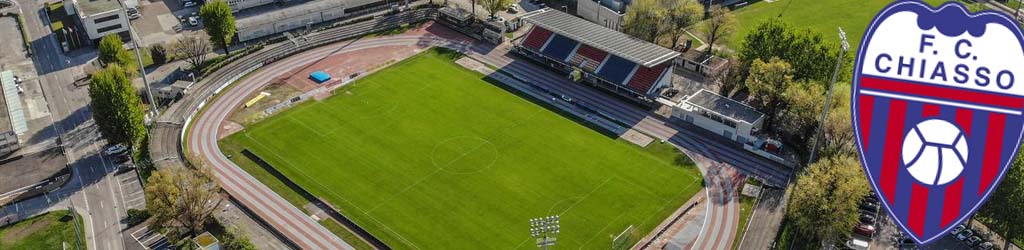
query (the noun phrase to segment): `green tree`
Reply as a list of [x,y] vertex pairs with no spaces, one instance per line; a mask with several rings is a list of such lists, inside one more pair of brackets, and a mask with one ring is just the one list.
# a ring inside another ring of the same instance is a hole
[[514,2],[511,0],[480,0],[480,2],[491,18],[494,18],[496,14],[500,12],[501,10],[505,9]]
[[200,8],[199,14],[203,21],[205,26],[205,30],[210,37],[211,41],[221,46],[226,54],[230,53],[228,49],[230,42],[235,34],[235,19],[228,4],[223,0],[209,1]]
[[727,8],[718,5],[710,6],[709,18],[705,20],[704,31],[708,45],[707,53],[712,53],[715,44],[725,42],[726,40],[736,29],[738,22],[734,14]]
[[657,0],[638,0],[633,2],[623,19],[621,27],[622,32],[646,41],[655,43],[662,31],[662,29],[666,27],[663,23],[665,16],[665,10]]
[[254,250],[258,249],[250,240],[244,232],[236,227],[230,227],[224,235],[224,239],[221,240],[225,249],[232,250]]
[[766,120],[763,126],[767,128],[773,128],[775,120],[786,104],[784,96],[785,91],[793,81],[792,66],[787,62],[778,58],[772,58],[767,63],[757,58],[751,65],[746,83],[746,86],[749,91],[751,96],[755,98],[756,102],[763,112],[767,114]]
[[868,184],[864,176],[858,160],[852,156],[839,156],[825,159],[810,165],[803,173],[799,175],[793,187],[790,203],[787,207],[787,220],[791,222],[795,229],[795,235],[799,236],[803,242],[822,243],[828,244],[836,242],[843,236],[849,236],[853,229],[858,224],[858,204],[862,197],[868,196]]
[[852,125],[852,119],[850,105],[850,99],[851,91],[849,83],[836,83],[830,109],[823,133],[821,153],[822,157],[845,155],[854,155],[857,153]]
[[168,57],[168,52],[166,48],[161,44],[155,44],[149,48],[150,53],[154,64],[157,65],[161,65],[167,62],[169,58]]
[[[785,99],[786,109],[779,116],[776,128],[780,128],[782,134],[790,141],[795,142],[810,142],[814,132],[817,128],[822,110],[824,105],[825,93],[821,84],[801,82],[787,85],[783,94]],[[810,146],[808,143],[799,144]]]
[[1024,153],[1019,152],[1000,184],[985,204],[979,211],[978,214],[988,227],[994,231],[1001,234],[1006,241],[1003,249],[1009,249],[1010,242],[1014,239],[1024,239],[1024,217],[1019,212],[1022,204],[1024,204]]
[[142,102],[131,84],[130,75],[124,68],[117,64],[112,64],[92,74],[89,90],[93,112],[93,116],[102,135],[111,143],[118,143],[127,145],[134,149],[138,147],[145,135],[144,117]]
[[103,64],[118,63],[118,59],[120,55],[124,54],[124,43],[118,35],[114,34],[110,34],[103,37],[100,41],[98,47],[98,55],[99,59]]
[[667,25],[664,29],[666,34],[670,36],[671,45],[670,48],[676,48],[679,44],[680,39],[686,31],[686,29],[701,20],[703,13],[703,8],[700,4],[693,0],[677,0],[672,3],[666,3],[667,9],[665,13],[665,20],[663,23]]
[[205,224],[211,219],[213,214],[224,200],[218,197],[219,187],[213,179],[210,170],[201,164],[197,164],[197,170],[180,166],[173,166],[162,168],[154,172],[147,180],[147,184],[144,190],[148,208],[156,225],[166,228],[181,229],[179,232],[185,235],[194,235],[202,230]]
[[[750,65],[755,59],[768,60],[773,57],[777,57],[789,62],[793,67],[795,80],[813,80],[821,82],[829,81],[834,70],[836,59],[841,49],[837,43],[831,42],[825,42],[822,35],[809,29],[798,29],[776,18],[772,18],[760,24],[743,39],[739,54],[739,58],[744,65]],[[841,79],[849,79],[852,65],[852,53],[847,53],[843,60],[846,67],[841,70]]]

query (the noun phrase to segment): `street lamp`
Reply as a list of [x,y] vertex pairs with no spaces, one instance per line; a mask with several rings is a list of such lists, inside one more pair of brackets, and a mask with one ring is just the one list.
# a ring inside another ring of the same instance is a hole
[[547,250],[549,246],[554,245],[556,241],[556,237],[559,232],[559,215],[550,216],[539,218],[530,219],[530,232],[532,237],[536,239],[536,243],[538,247]]
[[821,121],[814,135],[814,143],[811,149],[810,156],[807,164],[809,165],[815,160],[817,151],[820,143],[821,135],[822,134],[826,123],[832,97],[834,85],[841,69],[842,60],[845,54],[849,50],[849,46],[846,34],[839,26],[839,34],[841,41],[841,50],[838,56],[837,61],[836,68],[832,77],[827,95],[823,112],[822,111]]

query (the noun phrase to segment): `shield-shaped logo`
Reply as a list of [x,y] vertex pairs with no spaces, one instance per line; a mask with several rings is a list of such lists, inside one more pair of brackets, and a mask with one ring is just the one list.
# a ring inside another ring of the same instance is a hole
[[853,124],[864,170],[884,207],[906,234],[922,245],[940,238],[975,212],[993,192],[1014,158],[1022,135],[1022,112],[1024,108],[1024,81],[1024,61],[1024,36],[1014,20],[1005,14],[990,11],[971,13],[961,4],[953,2],[944,4],[937,9],[918,1],[898,1],[884,8],[870,24],[860,45],[854,70],[852,104]]

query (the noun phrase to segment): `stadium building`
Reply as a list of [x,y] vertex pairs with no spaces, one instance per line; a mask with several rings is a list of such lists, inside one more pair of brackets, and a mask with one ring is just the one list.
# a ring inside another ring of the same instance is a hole
[[647,106],[653,106],[660,89],[671,86],[673,62],[681,53],[630,36],[554,9],[546,8],[525,14],[521,19],[532,26],[526,34],[513,41],[516,52],[570,75],[579,75],[578,79],[636,101]]

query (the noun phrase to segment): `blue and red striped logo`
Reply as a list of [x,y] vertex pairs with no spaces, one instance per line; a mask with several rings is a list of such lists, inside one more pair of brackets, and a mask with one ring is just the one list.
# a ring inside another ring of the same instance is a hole
[[854,71],[852,103],[853,125],[863,167],[874,189],[888,212],[906,234],[922,245],[937,239],[970,216],[982,205],[996,187],[1015,156],[1021,140],[1024,104],[1024,35],[1011,17],[997,12],[970,13],[960,3],[947,3],[936,9],[918,1],[898,1],[888,6],[877,15],[866,32],[859,49]]

